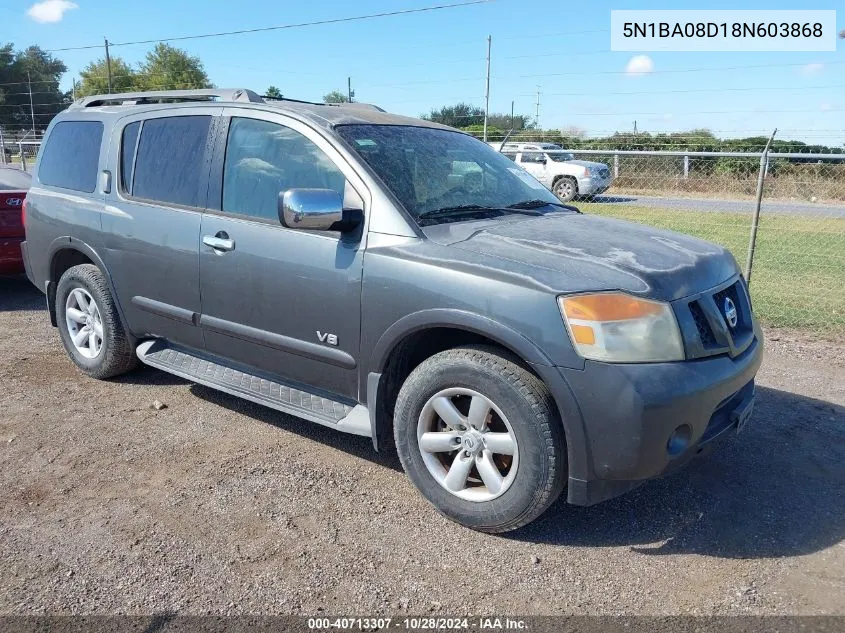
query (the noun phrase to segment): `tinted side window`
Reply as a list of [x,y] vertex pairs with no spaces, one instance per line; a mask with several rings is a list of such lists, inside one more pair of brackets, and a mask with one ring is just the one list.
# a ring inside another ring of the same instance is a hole
[[502,152],[503,155],[509,159],[513,161],[517,160],[516,159],[516,153],[506,152]]
[[538,152],[523,152],[521,163],[540,163],[544,161],[543,154]]
[[293,188],[313,188],[332,189],[344,196],[345,177],[327,155],[313,143],[301,134],[291,129],[275,123],[253,119],[233,117],[231,121],[226,150],[223,184],[223,211],[274,220],[278,219],[278,193]]
[[100,149],[103,132],[103,123],[96,121],[64,121],[55,125],[48,139],[41,158],[38,176],[39,181],[44,184],[82,192],[93,193],[96,187]]
[[124,128],[121,145],[121,161],[120,166],[122,190],[127,193],[132,193],[132,179],[134,167],[134,158],[138,135],[140,128],[140,122],[133,122]]
[[211,122],[211,116],[183,116],[151,119],[145,121],[142,128],[135,163],[132,195],[139,198],[186,206],[199,206],[206,201],[200,197],[200,184],[206,163],[206,152]]

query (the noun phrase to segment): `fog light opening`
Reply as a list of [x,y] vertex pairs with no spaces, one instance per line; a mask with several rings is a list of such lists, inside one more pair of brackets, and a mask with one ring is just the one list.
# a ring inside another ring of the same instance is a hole
[[692,430],[688,425],[684,424],[676,428],[670,436],[667,442],[667,452],[670,457],[677,457],[687,450],[690,444]]

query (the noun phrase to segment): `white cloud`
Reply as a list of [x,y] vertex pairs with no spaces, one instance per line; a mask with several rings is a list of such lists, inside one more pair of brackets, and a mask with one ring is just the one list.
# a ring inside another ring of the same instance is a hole
[[77,4],[69,0],[44,0],[34,4],[28,9],[27,14],[35,21],[41,23],[56,23],[62,20],[66,11],[79,8]]
[[825,112],[831,111],[833,109],[833,105],[829,102],[822,102],[820,105],[820,111]]
[[824,68],[824,64],[820,63],[811,63],[802,67],[801,70],[802,74],[807,75],[812,75],[820,73]]
[[653,60],[649,57],[645,55],[637,55],[630,59],[626,67],[626,73],[629,75],[645,75],[653,72],[654,66]]

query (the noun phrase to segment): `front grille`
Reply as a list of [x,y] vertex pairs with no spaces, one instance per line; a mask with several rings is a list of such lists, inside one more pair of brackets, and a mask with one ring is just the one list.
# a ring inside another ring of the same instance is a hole
[[[682,300],[676,310],[687,349],[687,358],[697,358],[725,353],[735,356],[743,352],[751,343],[754,337],[750,300],[744,282],[740,279],[725,287]],[[726,314],[725,300],[729,298],[736,310],[737,319],[736,324],[732,327]]]
[[711,348],[716,346],[717,342],[712,330],[709,325],[701,307],[697,302],[690,302],[689,308],[696,326],[702,345],[706,348]]

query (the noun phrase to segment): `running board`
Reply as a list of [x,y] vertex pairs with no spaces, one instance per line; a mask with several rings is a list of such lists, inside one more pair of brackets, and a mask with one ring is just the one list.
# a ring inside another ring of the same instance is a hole
[[163,339],[152,339],[139,344],[136,352],[140,360],[145,364],[186,379],[253,402],[345,432],[372,438],[372,431],[368,409],[360,404],[353,405],[323,397],[284,383],[246,372],[227,365],[220,359],[173,346]]

